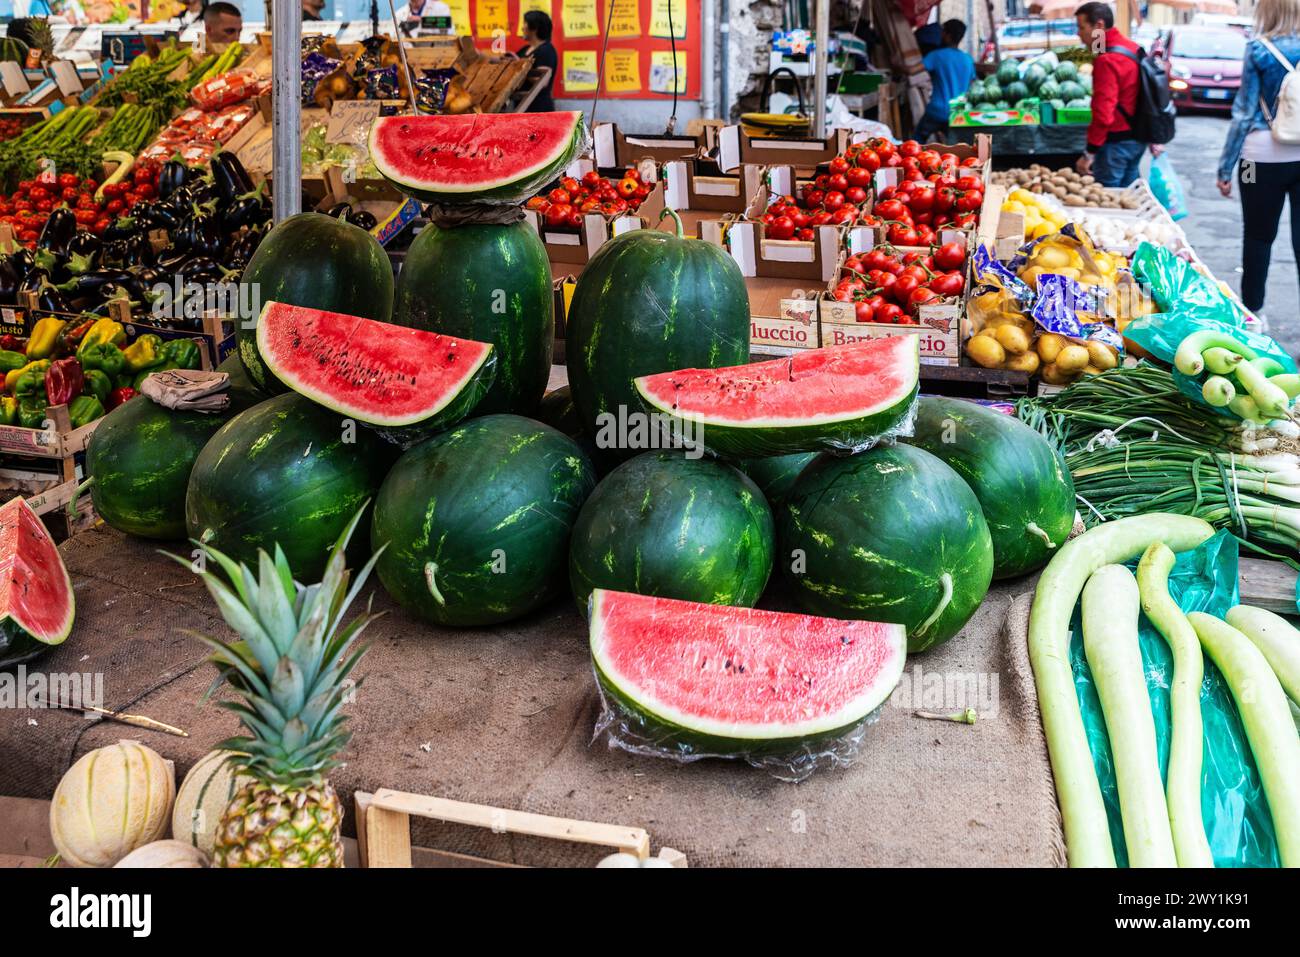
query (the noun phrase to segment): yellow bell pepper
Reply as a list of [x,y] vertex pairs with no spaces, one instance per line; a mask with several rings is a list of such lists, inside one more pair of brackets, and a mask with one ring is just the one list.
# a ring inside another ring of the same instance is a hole
[[101,318],[94,323],[84,336],[78,348],[78,353],[89,347],[107,343],[119,346],[126,342],[126,332],[124,327],[120,322],[107,318]]
[[26,354],[28,358],[33,360],[51,357],[55,351],[60,333],[66,325],[66,321],[52,316],[47,316],[37,321],[32,330],[28,343]]
[[133,373],[139,372],[161,363],[162,359],[160,352],[162,345],[162,339],[155,334],[147,333],[137,337],[136,341],[123,350],[126,369]]

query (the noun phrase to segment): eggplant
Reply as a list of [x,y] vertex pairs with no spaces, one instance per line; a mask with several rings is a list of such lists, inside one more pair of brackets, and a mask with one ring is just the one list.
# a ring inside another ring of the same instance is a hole
[[150,288],[160,283],[171,283],[172,272],[155,265],[137,265],[126,269],[144,288]]
[[46,269],[39,267],[33,267],[24,275],[17,288],[17,293],[40,291],[43,286],[49,284],[51,278],[50,274]]
[[13,306],[17,304],[17,292],[23,277],[15,263],[13,256],[0,256],[0,305]]
[[[143,228],[147,228],[141,217],[133,211],[133,215],[129,217],[120,217],[112,221],[105,229],[100,237],[102,244],[124,239]],[[137,208],[145,204],[137,204]]]
[[215,256],[219,254],[224,244],[224,236],[216,213],[204,207],[196,206],[187,223],[182,224],[181,230],[188,248],[198,254],[206,256]]
[[51,211],[37,242],[37,247],[61,256],[66,254],[69,241],[75,236],[78,226],[75,214],[68,206],[61,206]]
[[269,202],[259,194],[255,193],[238,198],[220,213],[221,228],[228,233],[232,233],[243,227],[259,225],[268,221],[272,213]]
[[139,301],[143,299],[144,286],[135,275],[123,269],[103,269],[81,275],[58,287],[59,291],[77,298],[94,297],[100,300],[112,298],[113,292],[120,289],[126,293],[129,298]]
[[79,256],[92,262],[99,252],[103,243],[100,237],[91,232],[79,230],[68,244],[67,251],[68,257]]
[[249,175],[235,154],[221,149],[211,157],[210,166],[213,182],[223,205],[229,205],[253,192],[254,186]]
[[36,266],[35,259],[31,251],[24,247],[19,249],[10,255],[10,260],[21,277],[25,277]]
[[69,303],[60,290],[55,286],[46,283],[39,291],[37,306],[39,310],[58,312],[68,312],[73,311]]
[[158,193],[161,198],[166,199],[172,195],[176,190],[184,186],[190,177],[190,169],[182,160],[170,160],[163,165],[160,172],[158,182]]
[[363,210],[358,210],[353,212],[348,221],[362,229],[369,231],[377,226],[377,218],[370,212]]
[[197,255],[190,258],[176,270],[176,275],[180,276],[182,282],[197,282],[220,281],[224,275],[224,268],[211,257],[206,255]]

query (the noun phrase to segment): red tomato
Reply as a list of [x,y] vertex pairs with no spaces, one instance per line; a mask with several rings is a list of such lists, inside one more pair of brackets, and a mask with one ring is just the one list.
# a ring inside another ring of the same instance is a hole
[[790,217],[782,215],[775,217],[771,223],[766,229],[767,238],[777,240],[789,240],[793,238],[795,229],[794,223]]
[[810,226],[814,228],[829,224],[832,216],[831,212],[825,209],[815,210],[810,218]]
[[568,191],[558,187],[551,190],[547,197],[552,204],[569,204],[572,198]]
[[978,175],[970,174],[961,176],[956,183],[958,189],[963,190],[983,190],[983,181]]
[[960,166],[964,168],[972,168],[981,165],[980,160],[976,156],[971,156],[961,161]]
[[881,160],[880,155],[873,151],[868,149],[858,154],[855,160],[856,165],[872,173],[879,169],[881,165]]
[[842,175],[846,173],[849,167],[847,160],[841,156],[835,156],[828,164],[828,169],[831,175]]
[[960,212],[974,212],[979,210],[983,202],[983,194],[980,190],[965,191],[960,194],[956,203],[956,209]]
[[142,183],[135,183],[135,191],[141,199],[148,199],[153,198],[156,194],[156,188],[154,184],[146,181]]
[[934,206],[936,195],[934,187],[928,185],[912,189],[907,204],[914,213],[923,213],[931,211]]
[[862,323],[871,323],[874,319],[874,310],[868,300],[864,299],[858,299],[855,304],[855,321]]
[[920,306],[934,302],[938,297],[932,289],[924,286],[922,286],[912,291],[909,297],[908,305],[913,312]]
[[87,226],[93,224],[97,217],[97,212],[93,209],[77,209],[74,214],[77,224]]
[[902,201],[895,199],[886,199],[876,203],[873,212],[884,220],[901,221],[908,213],[907,208]]
[[59,174],[57,181],[57,185],[61,188],[75,188],[79,185],[80,181],[79,177],[75,174],[69,173]]
[[585,173],[582,178],[583,185],[590,189],[595,189],[600,186],[602,179],[601,175],[597,171],[593,170]]
[[53,200],[49,199],[41,199],[36,201],[35,207],[37,211],[47,213],[53,210],[54,206]]
[[903,314],[902,310],[899,306],[892,303],[887,303],[875,311],[875,321],[885,323],[897,323]]
[[101,234],[107,229],[111,222],[110,218],[99,218],[91,225],[91,231],[97,235]]
[[922,171],[928,174],[936,173],[941,167],[941,158],[939,152],[935,150],[924,150],[917,156],[918,164]]
[[[534,196],[526,202],[525,207],[530,210],[540,211],[544,211],[549,204],[549,200],[544,197],[538,196]],[[105,187],[105,195],[114,199],[122,194],[120,189],[113,192],[109,192],[110,187]],[[111,208],[111,200],[109,205]]]
[[99,184],[96,180],[89,178],[81,180],[80,187],[83,191],[93,193],[98,189]]
[[964,288],[964,277],[958,272],[948,272],[937,275],[930,283],[930,288],[940,296],[955,296],[960,294]]
[[545,211],[545,217],[546,225],[553,227],[559,227],[568,225],[569,216],[573,208],[566,203],[554,203]]
[[861,257],[857,255],[851,255],[844,261],[844,268],[856,273],[861,273],[865,272]]
[[122,194],[123,201],[128,208],[134,206],[140,199],[139,194],[132,190],[128,190]]
[[959,268],[965,263],[966,253],[964,246],[957,242],[949,242],[938,247],[934,254],[934,261],[937,267],[944,270],[954,270]]
[[833,190],[826,193],[822,204],[824,209],[833,213],[838,210],[844,205],[846,198],[842,191]]
[[856,220],[858,213],[857,207],[852,205],[845,205],[833,213],[831,219],[832,224],[838,225],[851,224]]
[[890,243],[895,245],[910,246],[917,245],[919,241],[916,228],[902,222],[894,222],[887,228],[887,238]]
[[113,199],[108,201],[104,208],[105,212],[113,216],[117,215],[123,210],[125,205],[121,199]]
[[79,194],[77,188],[74,186],[62,188],[60,192],[60,198],[66,202],[75,202]]
[[848,183],[850,187],[867,187],[871,182],[874,174],[869,170],[861,166],[852,166],[845,175]]
[[833,174],[828,178],[827,185],[829,190],[844,192],[848,187],[848,182],[845,174]]
[[903,274],[898,276],[890,289],[891,297],[899,304],[906,304],[913,292],[921,285],[914,275]]
[[34,201],[38,201],[49,198],[50,194],[49,190],[45,186],[37,185],[31,188],[29,192],[30,198]]
[[898,148],[898,153],[905,157],[916,157],[921,151],[921,146],[915,139],[909,139],[903,141]]
[[917,236],[917,245],[932,246],[934,242],[934,232],[932,228],[925,224],[917,224],[915,228]]
[[560,187],[572,195],[577,193],[581,189],[581,185],[578,180],[572,177],[566,176],[561,178]]
[[811,228],[801,228],[796,231],[796,237],[799,241],[810,242],[814,241],[815,237],[815,231]]

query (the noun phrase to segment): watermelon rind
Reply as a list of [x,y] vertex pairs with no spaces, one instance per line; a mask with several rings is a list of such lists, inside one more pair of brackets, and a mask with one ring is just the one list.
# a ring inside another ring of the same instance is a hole
[[[495,349],[490,345],[438,334],[455,348],[463,345],[486,346],[483,352],[465,369],[455,389],[448,389],[415,412],[385,416],[353,406],[343,397],[322,386],[312,384],[309,378],[319,378],[326,364],[323,360],[311,363],[304,375],[295,372],[295,365],[303,362],[302,351],[308,347],[304,344],[290,351],[288,364],[272,352],[270,339],[275,325],[267,317],[281,314],[283,303],[266,302],[257,323],[257,350],[269,370],[295,392],[335,412],[368,425],[394,429],[417,425],[420,432],[429,432],[453,424],[466,416],[488,392],[495,374]],[[336,369],[337,375],[349,388],[366,389],[367,382],[358,380],[346,381],[346,376],[356,372],[347,368],[347,358],[341,358]],[[392,326],[394,333],[405,332],[405,327]],[[357,317],[358,323],[375,321]]]
[[[663,375],[637,377],[633,382],[646,411],[666,415],[671,435],[680,437],[687,448],[700,445],[721,456],[742,458],[768,457],[823,450],[857,453],[902,430],[906,431],[919,389],[919,338],[911,335],[871,341],[870,347],[880,343],[897,344],[902,355],[897,386],[878,398],[867,400],[851,412],[834,415],[812,415],[799,408],[788,415],[728,422],[719,412],[701,412],[685,416],[652,387],[665,381]],[[800,364],[836,349],[830,348],[769,361],[760,365],[785,364],[795,371]],[[735,387],[744,388],[746,365],[710,371],[721,380],[735,374]],[[831,390],[836,384],[833,370],[819,378],[810,374],[807,381]],[[836,348],[849,351],[858,347],[850,346]],[[694,375],[700,370],[683,370]],[[809,399],[815,401],[817,395],[810,393]]]
[[0,555],[0,668],[10,667],[30,660],[65,641],[71,633],[75,618],[75,595],[70,577],[55,544],[39,518],[24,499],[17,496],[0,508],[0,528],[8,529],[24,520],[35,533],[35,541],[49,550],[43,558],[45,566],[40,581],[48,584],[51,576],[61,579],[62,591],[66,599],[66,611],[55,627],[42,630],[21,606],[25,595],[16,593],[13,564],[20,557],[16,554]]
[[[425,117],[397,116],[376,118],[372,123],[368,139],[369,155],[382,176],[404,193],[425,202],[499,204],[518,203],[532,195],[558,176],[586,146],[588,139],[581,111],[568,111],[573,130],[566,143],[549,152],[539,152],[520,142],[520,162],[512,176],[495,181],[481,179],[472,184],[456,185],[442,183],[430,177],[422,179],[415,172],[398,170],[397,165],[403,157],[388,157],[379,144],[379,134],[384,125],[424,119],[426,125],[445,117]],[[483,117],[484,122],[492,122],[502,116],[509,118],[512,114]],[[551,117],[566,115],[558,112]]]
[[736,466],[756,483],[773,509],[784,501],[801,472],[817,456],[817,452],[800,452],[784,455],[758,458],[742,459],[736,462]]
[[919,401],[913,436],[904,440],[940,458],[964,479],[980,501],[992,537],[995,579],[1015,577],[1042,567],[1068,539],[1073,527],[1076,508],[1073,482],[1061,454],[1041,435],[1012,416],[960,399],[926,396]]
[[906,659],[906,632],[900,624],[888,629],[894,652],[859,698],[832,714],[793,723],[750,724],[721,721],[682,713],[662,698],[655,687],[637,687],[618,676],[616,667],[605,652],[602,606],[618,594],[601,588],[592,592],[589,608],[589,639],[594,675],[607,703],[615,705],[624,724],[623,733],[632,732],[638,743],[669,751],[676,757],[731,757],[786,754],[846,736],[870,718],[889,697],[901,677]]

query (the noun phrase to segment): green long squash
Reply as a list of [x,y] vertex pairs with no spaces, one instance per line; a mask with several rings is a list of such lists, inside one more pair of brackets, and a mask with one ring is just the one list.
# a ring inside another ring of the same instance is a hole
[[1125,841],[1131,867],[1176,867],[1177,860],[1162,783],[1154,723],[1143,673],[1143,663],[1138,641],[1139,589],[1132,573],[1123,565],[1106,565],[1093,574],[1082,594],[1082,621],[1085,652],[1102,707],[1115,768]]
[[1225,616],[1227,623],[1246,635],[1261,651],[1290,699],[1300,704],[1300,633],[1282,617],[1262,609],[1246,605],[1239,605],[1230,609]]
[[1258,769],[1272,817],[1280,860],[1284,867],[1300,867],[1300,737],[1295,733],[1286,697],[1264,654],[1242,633],[1225,622],[1204,613],[1192,612],[1188,617],[1202,645],[1223,674],[1235,701]]
[[1088,744],[1069,660],[1070,620],[1076,603],[1088,578],[1101,566],[1136,559],[1152,542],[1163,541],[1176,551],[1192,549],[1212,536],[1213,528],[1201,519],[1165,513],[1151,513],[1105,523],[1066,543],[1051,560],[1039,580],[1030,614],[1028,645],[1063,821],[1070,866],[1115,866],[1105,807]]

